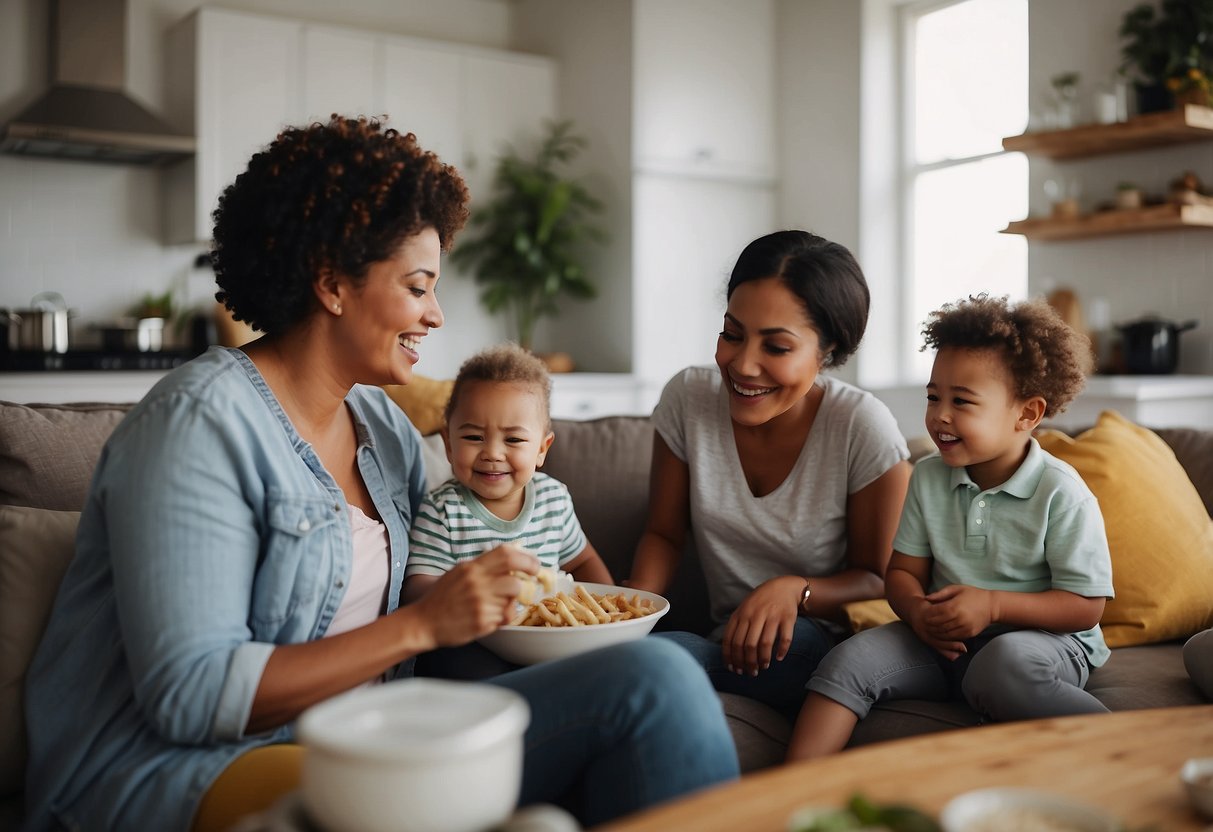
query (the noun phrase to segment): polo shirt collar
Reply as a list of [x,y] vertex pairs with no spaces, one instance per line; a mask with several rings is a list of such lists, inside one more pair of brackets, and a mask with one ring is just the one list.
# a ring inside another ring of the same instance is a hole
[[[1037,488],[1045,470],[1045,453],[1035,438],[1030,438],[1028,452],[1024,461],[1011,477],[1002,484],[989,489],[990,493],[1004,492],[1022,499],[1030,498]],[[962,466],[950,470],[950,484],[952,489],[962,486],[970,487],[980,490],[969,476],[966,468]]]

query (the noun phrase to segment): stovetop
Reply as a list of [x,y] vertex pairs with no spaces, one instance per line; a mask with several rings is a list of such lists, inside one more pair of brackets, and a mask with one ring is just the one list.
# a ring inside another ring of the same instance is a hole
[[186,350],[174,350],[150,352],[126,352],[99,350],[70,350],[63,354],[29,351],[16,351],[0,352],[0,371],[9,372],[166,370],[174,368],[196,356],[197,352]]

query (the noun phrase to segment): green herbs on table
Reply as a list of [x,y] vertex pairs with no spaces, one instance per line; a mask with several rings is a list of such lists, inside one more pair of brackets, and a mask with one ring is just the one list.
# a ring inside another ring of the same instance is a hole
[[790,828],[790,832],[846,832],[850,830],[863,830],[870,832],[942,832],[941,827],[932,817],[910,806],[895,804],[877,805],[857,793],[844,809],[815,811],[809,810],[797,814],[803,817],[803,822],[795,822]]

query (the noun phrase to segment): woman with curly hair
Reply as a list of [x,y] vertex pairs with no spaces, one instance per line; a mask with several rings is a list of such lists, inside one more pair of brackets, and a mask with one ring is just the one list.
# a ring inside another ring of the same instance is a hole
[[789,747],[789,759],[816,757],[844,749],[856,724],[879,701],[910,698],[937,699],[960,695],[984,718],[1002,721],[1107,711],[1106,707],[1084,689],[1091,671],[1110,656],[1098,625],[1107,598],[1113,597],[1110,555],[1098,501],[1073,468],[1044,451],[1031,434],[1043,419],[1061,411],[1082,388],[1091,355],[1089,342],[1071,328],[1042,300],[1014,304],[981,294],[934,311],[924,330],[926,346],[938,350],[927,389],[926,428],[939,450],[915,466],[885,579],[886,598],[901,620],[854,635],[826,655],[812,681]]
[[[444,322],[435,294],[442,254],[466,219],[467,189],[458,173],[418,147],[414,139],[369,120],[333,120],[282,132],[223,193],[215,217],[213,257],[222,303],[265,335],[240,349],[216,347],[168,375],[123,419],[101,454],[80,523],[77,548],[28,679],[27,828],[218,830],[269,806],[297,786],[302,750],[292,742],[294,721],[305,709],[340,692],[405,676],[417,653],[467,643],[499,627],[521,586],[512,572],[536,573],[537,559],[514,546],[500,546],[444,575],[415,605],[399,606],[411,520],[425,493],[419,435],[378,386],[409,383],[427,333]],[[521,802],[570,801],[583,821],[592,824],[737,775],[736,757],[718,700],[693,661],[661,642],[636,642],[561,662],[527,668],[493,680],[524,695],[531,707]]]

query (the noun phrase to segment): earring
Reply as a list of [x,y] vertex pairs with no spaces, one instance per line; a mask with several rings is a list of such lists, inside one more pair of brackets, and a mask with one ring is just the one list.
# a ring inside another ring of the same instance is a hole
[[339,314],[341,313],[341,308],[340,304],[334,304],[333,309],[334,313]]

